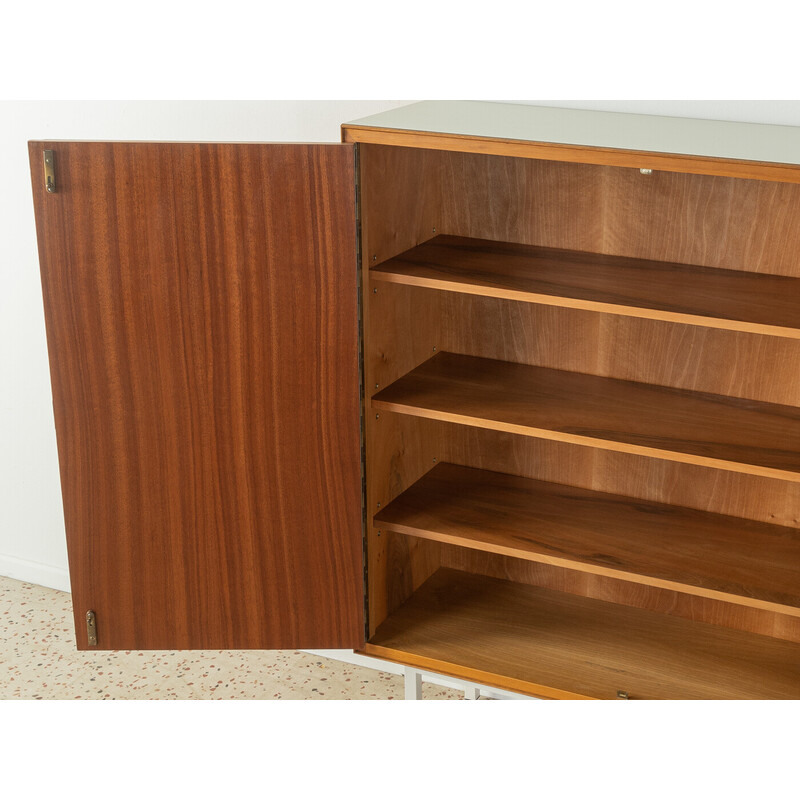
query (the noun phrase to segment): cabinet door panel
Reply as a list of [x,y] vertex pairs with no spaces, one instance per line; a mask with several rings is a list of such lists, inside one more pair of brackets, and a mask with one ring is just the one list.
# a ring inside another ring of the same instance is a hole
[[[58,447],[78,647],[87,648],[86,612],[95,611],[98,649],[357,648],[364,641],[354,153],[352,145],[31,142],[30,151]],[[43,150],[54,151],[56,191],[46,192]]]

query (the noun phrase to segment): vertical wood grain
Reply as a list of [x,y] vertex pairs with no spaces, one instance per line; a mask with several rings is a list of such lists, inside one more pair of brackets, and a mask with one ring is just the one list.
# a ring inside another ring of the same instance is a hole
[[[85,648],[85,610],[96,611],[100,649],[357,647],[363,640],[354,160],[351,146],[33,142],[30,151],[69,558],[79,647]],[[50,196],[43,189],[41,162],[44,147],[55,151],[58,191]]]
[[441,199],[435,202],[441,207],[441,233],[729,269],[800,276],[800,229],[796,224],[800,211],[800,186],[795,184],[688,174],[658,170],[643,176],[638,169],[552,162],[477,154],[439,152],[439,166],[426,156],[430,173],[438,169],[444,177],[440,185]]

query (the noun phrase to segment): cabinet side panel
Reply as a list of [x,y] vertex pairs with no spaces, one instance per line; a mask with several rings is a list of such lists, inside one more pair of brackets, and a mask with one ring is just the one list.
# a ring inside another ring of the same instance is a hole
[[368,596],[370,634],[400,604],[434,572],[438,565],[438,547],[436,543],[383,533],[371,526],[372,515],[424,474],[442,449],[437,427],[421,425],[392,413],[378,414],[369,406],[372,395],[427,359],[440,344],[441,310],[438,293],[420,293],[401,287],[376,287],[369,281],[369,268],[422,242],[441,232],[442,157],[437,152],[362,144],[360,151],[364,350]]
[[[31,143],[31,158],[55,413],[78,645],[87,647],[85,611],[95,610],[100,649],[147,649],[356,647],[363,642],[356,246],[353,148],[348,146],[104,143]],[[45,193],[41,172],[41,150],[55,152],[57,191]]]
[[443,232],[442,191],[446,181],[446,163],[441,153],[402,147],[389,147],[377,145],[360,145],[362,247],[365,270],[413,247]]

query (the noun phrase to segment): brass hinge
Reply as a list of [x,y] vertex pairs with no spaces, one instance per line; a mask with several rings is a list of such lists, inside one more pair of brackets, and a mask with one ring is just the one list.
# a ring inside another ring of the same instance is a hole
[[88,646],[97,646],[97,630],[95,612],[89,609],[86,613],[87,640]]
[[618,699],[627,700],[629,699],[629,692],[627,691],[622,690],[618,690],[616,694]]
[[43,150],[44,164],[45,188],[48,193],[54,193],[56,190],[56,185],[54,163],[54,152],[51,150]]

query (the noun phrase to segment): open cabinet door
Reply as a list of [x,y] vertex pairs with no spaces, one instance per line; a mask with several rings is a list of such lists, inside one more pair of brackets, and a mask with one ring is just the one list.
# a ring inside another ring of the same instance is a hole
[[31,142],[30,151],[54,407],[78,648],[108,649],[357,648],[364,642],[354,145]]

